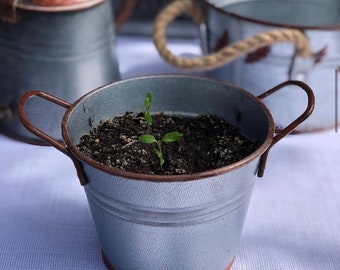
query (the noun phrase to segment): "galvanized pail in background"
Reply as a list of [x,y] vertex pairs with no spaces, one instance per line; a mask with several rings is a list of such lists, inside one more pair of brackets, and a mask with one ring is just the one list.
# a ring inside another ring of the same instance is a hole
[[[128,79],[101,87],[87,94],[72,104],[42,92],[32,91],[25,94],[20,101],[19,112],[22,122],[28,129],[71,158],[76,166],[81,183],[84,187],[97,231],[106,264],[112,269],[134,270],[167,269],[184,269],[188,270],[207,269],[230,269],[235,255],[257,173],[262,176],[269,149],[277,142],[308,117],[313,109],[314,97],[310,88],[303,83],[294,81],[285,82],[257,97],[239,88],[220,81],[201,77],[174,75],[157,75]],[[103,165],[91,159],[78,150],[76,146],[83,135],[87,133],[102,120],[123,114],[127,111],[136,112],[142,111],[145,97],[148,91],[153,91],[152,113],[161,112],[186,116],[196,116],[203,113],[219,115],[238,127],[246,137],[257,139],[260,144],[259,148],[247,157],[233,164],[213,170],[184,175],[148,175],[129,172]],[[308,105],[304,112],[280,133],[274,137],[274,123],[271,115],[261,100],[273,94],[289,85],[299,86],[308,95]],[[25,114],[27,107],[34,106],[34,99],[49,101],[66,109],[62,122],[62,131],[64,143],[59,142],[30,123]]]
[[[339,125],[336,108],[337,102],[335,92],[335,75],[340,66],[340,0],[290,0],[286,1],[278,0],[254,0],[250,1],[234,0],[213,0],[205,1],[182,0],[174,2],[155,19],[154,42],[162,57],[172,64],[182,69],[207,71],[206,75],[222,79],[236,84],[256,95],[284,80],[291,79],[297,79],[305,82],[313,89],[316,99],[315,111],[312,116],[294,131],[299,132],[308,132],[326,129]],[[201,25],[202,33],[202,49],[206,55],[192,59],[186,59],[172,54],[168,49],[164,40],[166,27],[176,17],[184,13],[189,13],[196,22]],[[305,101],[303,96],[293,92],[286,91],[267,99],[265,103],[275,118],[280,119],[279,126],[285,126],[291,118],[298,115],[300,107]],[[288,99],[291,103],[290,109],[283,109]],[[306,44],[305,49],[300,48],[302,43]]]
[[[18,116],[17,107],[20,96],[28,89],[42,89],[51,94],[56,95],[71,103],[88,91],[101,85],[120,79],[115,47],[114,23],[112,13],[111,2],[107,0],[67,0],[59,1],[49,0],[15,1],[5,0],[0,3],[2,19],[0,23],[0,80],[1,84],[0,93],[0,132],[15,138],[32,143],[41,143],[41,140],[31,134],[22,126]],[[31,120],[38,126],[50,134],[60,138],[60,128],[43,117],[48,115],[52,118],[58,117],[60,111],[49,108],[45,108],[43,104],[37,104],[36,111],[27,113],[35,116]]]

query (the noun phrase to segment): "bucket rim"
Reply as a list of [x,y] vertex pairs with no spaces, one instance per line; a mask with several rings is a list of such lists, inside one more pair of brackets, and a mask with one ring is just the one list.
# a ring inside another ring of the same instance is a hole
[[61,1],[58,3],[49,5],[39,4],[34,3],[32,0],[20,0],[15,4],[14,4],[16,8],[23,10],[33,11],[48,12],[54,12],[72,11],[76,11],[80,10],[87,9],[100,4],[109,0],[69,0]]
[[[138,180],[152,182],[180,182],[191,181],[218,176],[237,169],[244,166],[258,158],[268,149],[270,148],[275,132],[275,127],[273,118],[269,110],[262,101],[262,100],[254,95],[238,86],[232,84],[218,79],[209,78],[205,76],[197,75],[169,74],[158,74],[156,75],[150,75],[134,77],[111,83],[101,86],[87,93],[74,102],[66,111],[63,117],[61,125],[62,137],[68,149],[76,159],[89,165],[92,167],[108,174],[132,180]],[[82,153],[72,141],[67,128],[68,120],[73,110],[80,105],[83,100],[98,92],[114,85],[122,84],[128,82],[144,79],[151,79],[154,78],[164,78],[173,80],[182,78],[197,79],[214,82],[231,87],[240,91],[256,102],[263,111],[267,118],[268,122],[268,128],[266,137],[260,146],[252,153],[241,160],[226,166],[210,170],[190,174],[170,175],[155,175],[138,173],[127,171],[106,165],[94,160]],[[257,168],[254,173],[254,176],[257,172]]]
[[292,28],[300,30],[340,30],[340,22],[338,23],[331,24],[322,26],[320,25],[299,25],[287,23],[281,23],[258,19],[257,18],[253,18],[249,16],[242,15],[235,12],[229,11],[224,8],[219,7],[208,1],[210,0],[203,0],[203,3],[210,7],[211,8],[219,11],[220,12],[227,14],[238,19],[242,19],[242,20],[254,23],[261,24],[266,26],[270,26],[286,28]]

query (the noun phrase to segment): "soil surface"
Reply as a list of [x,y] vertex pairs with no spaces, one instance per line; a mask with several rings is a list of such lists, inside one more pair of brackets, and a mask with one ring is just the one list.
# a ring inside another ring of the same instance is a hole
[[[196,173],[225,166],[237,162],[253,152],[259,147],[259,143],[254,140],[248,140],[240,134],[237,128],[229,124],[220,117],[207,115],[201,115],[195,118],[190,118],[171,115],[166,115],[161,113],[152,116],[152,125],[150,126],[145,122],[143,113],[137,114],[133,114],[128,112],[124,115],[103,121],[88,134],[84,135],[77,146],[84,154],[101,163],[127,171],[145,174],[171,175]],[[159,141],[165,133],[178,131],[184,136],[175,142],[162,142],[161,146],[165,163],[161,166],[160,161],[154,150],[157,146],[157,143],[149,144],[143,143],[139,141],[139,136],[145,134],[151,134]]]

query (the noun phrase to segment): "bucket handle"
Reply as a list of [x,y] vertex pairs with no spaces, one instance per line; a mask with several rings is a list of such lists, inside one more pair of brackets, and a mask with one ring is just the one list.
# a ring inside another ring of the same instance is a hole
[[[44,92],[35,90],[26,92],[20,99],[18,111],[21,122],[28,130],[42,139],[66,155],[72,160],[77,172],[80,183],[82,186],[86,185],[88,181],[80,162],[68,149],[66,145],[58,141],[31,124],[26,115],[25,110],[25,105],[28,100],[33,97],[39,97],[66,109],[70,108],[72,105],[69,103]],[[306,119],[307,119],[314,109],[315,99],[312,89],[306,84],[300,81],[290,80],[277,85],[257,97],[260,99],[264,99],[277,91],[289,85],[296,85],[306,92],[308,99],[307,107],[303,113],[296,119],[274,136],[270,145],[266,151],[261,155],[257,174],[258,178],[263,176],[269,151],[276,143],[292,131],[301,123]]]
[[222,66],[245,54],[268,45],[280,42],[291,42],[295,45],[296,51],[296,55],[301,57],[306,58],[311,56],[311,46],[307,37],[300,31],[295,29],[285,28],[271,30],[264,32],[234,43],[221,49],[214,53],[205,56],[193,58],[186,58],[175,55],[168,49],[166,41],[166,28],[175,18],[186,13],[191,17],[193,21],[200,25],[204,25],[206,18],[199,5],[194,2],[194,0],[176,0],[171,3],[158,14],[154,22],[154,27],[153,38],[154,44],[160,56],[170,64],[184,70],[199,71],[204,71],[214,69]]
[[39,129],[33,125],[31,123],[28,119],[25,112],[25,104],[30,98],[37,97],[44,99],[59,106],[63,107],[67,110],[72,105],[65,101],[44,92],[35,90],[26,92],[20,99],[18,109],[19,117],[22,123],[28,130],[42,139],[66,155],[72,160],[77,172],[78,177],[81,185],[84,186],[88,182],[80,162],[68,149],[64,143],[58,141]]
[[301,81],[291,80],[287,81],[282,83],[268,90],[262,94],[257,97],[261,100],[269,96],[279,90],[287,86],[291,85],[295,85],[306,92],[308,100],[307,106],[304,112],[296,119],[287,126],[281,130],[274,136],[272,141],[270,145],[266,151],[261,155],[257,174],[258,178],[263,176],[269,151],[276,143],[288,134],[292,132],[296,127],[310,116],[314,109],[315,102],[315,98],[314,94],[312,90],[308,85]]

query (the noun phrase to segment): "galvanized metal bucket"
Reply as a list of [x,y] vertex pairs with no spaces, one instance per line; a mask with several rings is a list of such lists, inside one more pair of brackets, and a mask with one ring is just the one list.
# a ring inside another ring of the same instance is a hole
[[[340,71],[340,2],[336,0],[291,0],[287,1],[277,0],[254,0],[250,1],[234,0],[211,0],[205,1],[181,0],[174,2],[161,12],[155,21],[154,36],[154,42],[161,56],[171,64],[186,70],[203,70],[207,76],[218,78],[234,83],[246,89],[256,95],[282,81],[289,79],[296,79],[304,81],[313,89],[316,99],[316,106],[313,115],[295,130],[295,132],[310,132],[333,128],[338,125],[336,92],[335,81],[336,70]],[[187,12],[201,28],[203,56],[189,59],[174,55],[168,48],[165,40],[166,28],[175,18]],[[304,102],[304,97],[292,92],[287,91],[265,101],[273,116],[279,120],[278,127],[286,125],[292,117],[298,115],[299,109]],[[287,100],[293,101],[289,110],[282,109]]]
[[[120,79],[115,48],[114,24],[111,6],[111,2],[107,0],[70,0],[56,1],[50,0],[15,1],[5,0],[0,3],[0,14],[2,18],[0,25],[0,78],[1,84],[0,97],[0,132],[15,138],[32,143],[42,143],[40,139],[30,133],[22,126],[18,116],[17,108],[20,96],[28,89],[43,89],[49,93],[58,96],[67,101],[72,102],[87,92],[94,88]],[[43,119],[46,114],[51,117],[58,117],[59,111],[46,108],[42,105],[32,113],[35,117],[32,121],[41,128],[56,137],[60,135],[60,128]]]
[[[314,97],[310,88],[303,83],[294,81],[285,82],[257,97],[238,87],[216,80],[201,77],[176,75],[157,75],[128,79],[101,87],[85,95],[72,104],[42,92],[30,91],[21,98],[19,109],[21,120],[29,130],[71,158],[77,169],[80,182],[84,187],[102,248],[104,260],[109,268],[129,270],[134,269],[230,269],[236,252],[257,172],[262,177],[269,149],[311,114],[314,103]],[[89,158],[76,148],[81,136],[87,133],[102,120],[123,114],[127,111],[142,112],[145,95],[150,89],[153,93],[153,113],[162,112],[186,116],[194,116],[202,113],[219,115],[238,127],[245,136],[257,139],[261,145],[258,149],[244,159],[225,167],[193,174],[170,176],[147,175],[129,172],[103,165]],[[261,100],[290,85],[299,86],[309,96],[306,110],[279,134],[274,137],[274,123],[271,115]],[[27,107],[34,106],[33,99],[39,99],[57,104],[66,110],[62,122],[62,131],[64,143],[59,142],[30,123],[25,113]]]

